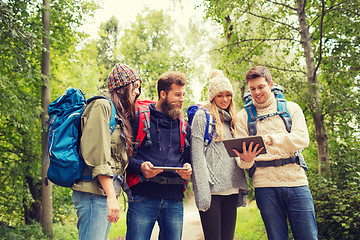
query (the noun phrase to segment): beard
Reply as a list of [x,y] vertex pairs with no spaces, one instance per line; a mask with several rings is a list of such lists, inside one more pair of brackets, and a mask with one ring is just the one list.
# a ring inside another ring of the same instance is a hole
[[174,120],[179,119],[182,115],[182,103],[180,102],[174,102],[170,103],[166,97],[165,101],[163,102],[161,107],[164,113],[169,116]]

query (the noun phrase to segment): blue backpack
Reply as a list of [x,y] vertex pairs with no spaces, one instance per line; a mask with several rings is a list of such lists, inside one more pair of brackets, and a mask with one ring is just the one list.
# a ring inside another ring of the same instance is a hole
[[[283,88],[277,84],[273,84],[271,91],[275,96],[277,103],[277,112],[260,116],[257,116],[257,112],[253,102],[253,100],[249,89],[245,94],[243,99],[245,103],[244,108],[246,109],[248,117],[248,126],[249,136],[253,136],[257,134],[257,130],[256,125],[258,121],[261,121],[267,118],[279,115],[282,119],[285,125],[286,129],[289,133],[291,132],[292,122],[290,115],[287,108],[287,102],[283,95]],[[302,154],[300,150],[295,152],[296,161],[298,161],[301,167],[302,167],[306,170],[308,169]],[[256,165],[256,161],[252,168],[249,169],[249,175],[251,178],[255,171]],[[266,165],[270,166],[270,161],[265,163]],[[292,159],[287,163],[292,163]],[[281,166],[281,164],[279,165],[275,164],[274,166]],[[258,166],[260,163],[258,161]]]
[[50,162],[47,174],[47,178],[52,182],[63,187],[71,187],[76,180],[92,181],[91,171],[86,165],[80,153],[81,123],[81,115],[88,104],[97,99],[106,99],[110,101],[112,107],[112,111],[109,128],[111,134],[114,130],[117,120],[121,120],[116,114],[115,106],[110,99],[104,96],[96,96],[86,100],[84,93],[80,89],[76,89],[69,87],[64,93],[64,94],[51,103],[48,108],[49,119],[48,128],[48,155],[45,160],[45,165],[47,161],[47,157],[49,157]]
[[274,94],[277,101],[277,107],[278,111],[274,113],[260,116],[257,116],[256,108],[255,108],[249,89],[244,95],[244,101],[245,103],[244,108],[246,109],[248,116],[248,126],[249,134],[252,136],[256,135],[257,133],[256,125],[257,121],[261,121],[269,117],[275,116],[278,115],[281,117],[284,122],[287,131],[291,133],[292,121],[290,115],[287,109],[287,104],[286,100],[283,95],[283,89],[280,85],[276,84],[274,84],[271,90],[273,94]]
[[206,126],[204,138],[204,142],[205,146],[209,145],[211,143],[212,139],[215,129],[215,121],[208,110],[204,108],[203,107],[202,109],[200,104],[196,104],[190,106],[187,111],[188,121],[189,125],[191,125],[196,112],[200,109],[204,110],[206,117]]

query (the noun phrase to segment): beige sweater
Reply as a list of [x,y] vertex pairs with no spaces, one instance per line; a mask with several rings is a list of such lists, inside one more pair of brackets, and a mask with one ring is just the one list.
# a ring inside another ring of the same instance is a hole
[[[287,107],[292,120],[292,128],[290,133],[287,132],[283,121],[280,116],[270,117],[257,123],[257,135],[261,135],[265,139],[269,139],[270,144],[266,145],[267,153],[258,156],[253,160],[268,161],[276,159],[287,158],[293,156],[295,151],[300,150],[308,146],[309,142],[309,137],[304,115],[298,104],[287,101]],[[308,185],[307,178],[305,174],[305,170],[298,164],[294,163],[295,164],[289,164],[279,167],[257,167],[253,179],[253,184],[255,188],[266,187],[292,187]],[[236,116],[235,121],[235,127],[236,137],[244,137],[249,136],[247,118],[248,118],[246,110],[242,109]],[[255,108],[256,106],[258,116],[269,114],[277,111],[277,102],[273,94],[265,103],[261,104],[254,103]],[[248,163],[239,159],[238,164],[240,168],[249,169],[255,161]]]

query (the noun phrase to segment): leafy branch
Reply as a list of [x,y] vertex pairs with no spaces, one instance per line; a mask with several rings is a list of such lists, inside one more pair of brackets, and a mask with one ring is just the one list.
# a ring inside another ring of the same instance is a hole
[[292,29],[298,32],[299,32],[301,31],[297,28],[289,24],[278,21],[275,20],[264,16],[258,15],[249,11],[250,12],[245,12],[253,16],[257,17],[261,19],[264,19],[270,22],[273,22],[278,24],[283,25]]
[[283,3],[279,3],[274,1],[268,0],[265,1],[278,5],[283,6],[292,10],[297,11],[297,9],[288,5],[287,5]]
[[194,60],[200,57],[205,54],[207,54],[225,49],[233,46],[237,46],[242,43],[246,42],[259,41],[263,42],[270,41],[293,41],[301,43],[301,41],[295,39],[289,38],[273,38],[275,39],[269,38],[255,38],[253,39],[246,39],[242,40],[229,44],[227,44],[223,46],[207,51],[204,52],[195,57]]

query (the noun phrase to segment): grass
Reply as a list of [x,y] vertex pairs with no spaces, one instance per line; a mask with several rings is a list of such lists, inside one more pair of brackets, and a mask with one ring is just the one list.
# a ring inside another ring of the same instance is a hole
[[234,238],[237,240],[266,240],[267,238],[265,227],[262,220],[259,210],[256,205],[256,201],[251,201],[247,207],[238,208],[236,226]]
[[62,239],[70,240],[74,240],[78,239],[78,230],[76,225],[77,223],[76,213],[75,215],[75,218],[73,222],[72,223],[68,222],[66,225],[59,224],[61,223],[53,224],[53,236],[52,240],[64,240]]

